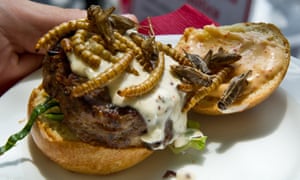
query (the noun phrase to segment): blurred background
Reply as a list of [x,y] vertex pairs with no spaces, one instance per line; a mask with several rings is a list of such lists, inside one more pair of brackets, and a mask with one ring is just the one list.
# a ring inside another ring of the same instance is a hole
[[279,27],[283,33],[288,39],[291,45],[291,55],[300,59],[300,25],[297,20],[300,16],[300,0],[174,0],[170,1],[160,0],[150,0],[152,1],[144,0],[33,0],[35,1],[68,8],[76,8],[85,9],[92,4],[98,4],[105,8],[107,7],[114,6],[117,8],[116,13],[132,13],[136,15],[140,21],[149,16],[156,16],[168,13],[178,8],[185,3],[188,3],[205,14],[209,17],[222,25],[248,21],[253,22],[267,22],[272,23]]

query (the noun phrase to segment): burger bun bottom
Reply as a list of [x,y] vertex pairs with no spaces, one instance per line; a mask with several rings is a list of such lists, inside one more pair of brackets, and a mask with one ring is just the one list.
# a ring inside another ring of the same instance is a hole
[[[108,148],[101,146],[94,146],[78,140],[62,123],[45,120],[40,116],[34,124],[31,130],[31,135],[35,144],[42,152],[44,154],[53,161],[62,167],[73,172],[88,174],[95,174],[102,175],[109,174],[124,170],[137,164],[152,154],[152,151],[143,147],[137,148],[115,149]],[[45,99],[47,93],[40,87],[33,90],[28,103],[28,114],[29,116],[34,107]]]

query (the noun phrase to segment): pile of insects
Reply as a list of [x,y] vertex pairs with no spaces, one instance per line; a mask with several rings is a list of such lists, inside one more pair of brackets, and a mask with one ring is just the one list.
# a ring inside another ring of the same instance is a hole
[[186,101],[182,109],[183,112],[188,112],[207,95],[216,89],[219,85],[225,81],[230,81],[228,88],[225,90],[218,103],[218,109],[224,110],[237,99],[247,84],[246,78],[252,72],[250,70],[235,77],[228,76],[233,70],[231,64],[241,59],[241,55],[234,53],[228,53],[221,46],[216,53],[210,49],[203,58],[196,54],[190,54],[183,49],[177,50],[168,44],[164,44],[155,40],[155,35],[149,22],[149,35],[143,35],[137,32],[137,28],[139,28],[137,24],[124,16],[113,14],[114,7],[103,9],[99,6],[91,6],[87,11],[87,19],[72,20],[61,24],[55,27],[38,40],[35,48],[37,52],[42,48],[48,49],[48,55],[55,53],[52,49],[59,44],[65,53],[72,52],[82,60],[87,65],[93,69],[98,69],[101,65],[101,61],[107,61],[114,64],[95,77],[73,87],[70,94],[74,97],[80,97],[91,92],[96,89],[107,86],[112,80],[124,73],[131,73],[138,77],[140,72],[132,66],[132,61],[137,61],[149,75],[141,84],[133,85],[117,91],[118,95],[127,98],[137,97],[149,93],[159,83],[163,74],[165,66],[165,55],[169,56],[179,65],[172,65],[169,70],[176,78],[180,79],[182,83],[177,86],[178,90],[186,93]]

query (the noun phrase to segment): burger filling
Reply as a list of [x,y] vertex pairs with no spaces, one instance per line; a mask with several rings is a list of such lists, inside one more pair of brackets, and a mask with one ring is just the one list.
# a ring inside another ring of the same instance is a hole
[[182,108],[185,98],[185,94],[176,88],[180,81],[171,74],[169,67],[177,63],[166,55],[166,64],[161,81],[153,90],[146,94],[138,97],[130,98],[125,98],[118,95],[118,89],[142,82],[149,74],[143,71],[138,63],[133,63],[134,67],[139,71],[139,76],[125,72],[111,82],[105,87],[96,89],[82,97],[76,98],[71,95],[72,87],[95,77],[113,64],[103,61],[99,69],[93,69],[83,63],[80,58],[73,53],[65,53],[60,47],[56,47],[44,60],[43,81],[43,86],[48,94],[57,99],[60,103],[61,110],[64,115],[63,123],[67,125],[82,141],[97,145],[103,145],[114,148],[121,148],[141,146],[145,146],[151,149],[162,149],[171,144],[176,148],[185,147],[191,141],[192,137],[197,138],[201,137],[202,145],[205,138],[199,130],[191,131],[187,134],[187,112],[182,112]]
[[[164,73],[162,78],[158,85],[148,94],[134,98],[125,98],[118,95],[117,91],[126,87],[143,82],[149,75],[149,74],[142,70],[142,68],[139,63],[134,63],[134,67],[139,71],[139,77],[130,73],[125,72],[107,86],[109,94],[111,98],[111,103],[121,107],[125,107],[128,106],[138,111],[142,116],[147,127],[147,132],[141,136],[141,140],[156,149],[163,149],[168,144],[174,141],[185,132],[187,121],[187,113],[181,111],[185,98],[184,93],[177,90],[177,86],[180,82],[180,80],[174,77],[170,72],[170,66],[176,64],[170,57],[166,56]],[[71,66],[72,72],[88,78],[93,78],[112,65],[106,61],[103,61],[99,69],[95,70],[84,64],[77,56],[69,52],[68,56]]]

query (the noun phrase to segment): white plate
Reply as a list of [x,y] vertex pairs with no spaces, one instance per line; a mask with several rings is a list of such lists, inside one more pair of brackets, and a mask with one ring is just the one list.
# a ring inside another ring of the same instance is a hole
[[[193,166],[193,170],[196,170],[201,180],[239,180],[243,179],[256,180],[293,180],[300,179],[300,96],[298,93],[300,89],[300,60],[292,58],[289,70],[285,79],[279,88],[275,91],[273,95],[264,102],[256,107],[246,112],[232,115],[214,117],[198,115],[191,115],[190,118],[195,118],[200,120],[204,134],[208,136],[207,148],[202,152],[189,151],[187,154],[176,155],[168,150],[160,151],[155,153],[151,157],[134,167],[119,173],[107,176],[98,177],[100,176],[83,175],[69,172],[61,168],[49,160],[38,150],[29,135],[3,156],[0,157],[0,179],[12,179],[16,180],[23,179],[46,179],[50,180],[55,179],[70,179],[74,180],[85,179],[121,180],[125,179],[138,180],[142,179],[145,180],[162,179],[163,174],[168,170],[176,170],[181,169],[186,166]],[[4,144],[8,136],[18,131],[24,126],[25,121],[27,101],[31,91],[35,87],[41,82],[41,72],[37,71],[23,80],[12,88],[0,98],[0,145]],[[168,43],[176,43],[179,36],[160,36],[158,40]]]

